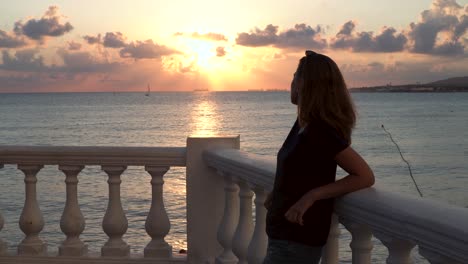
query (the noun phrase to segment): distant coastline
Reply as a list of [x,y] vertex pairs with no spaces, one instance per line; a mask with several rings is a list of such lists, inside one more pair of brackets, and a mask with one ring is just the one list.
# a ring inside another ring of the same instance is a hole
[[468,86],[464,87],[449,87],[439,86],[417,85],[397,85],[393,86],[384,86],[364,87],[350,88],[349,91],[358,93],[361,92],[386,92],[388,93],[395,92],[402,93],[400,92],[417,93],[429,92],[431,93],[460,92],[468,92]]
[[388,84],[383,86],[361,87],[350,88],[350,92],[411,92],[415,93],[428,92],[432,93],[457,92],[468,92],[468,76],[463,77],[457,77],[436,81],[431,83],[421,84],[420,83],[414,84],[410,84],[396,85]]

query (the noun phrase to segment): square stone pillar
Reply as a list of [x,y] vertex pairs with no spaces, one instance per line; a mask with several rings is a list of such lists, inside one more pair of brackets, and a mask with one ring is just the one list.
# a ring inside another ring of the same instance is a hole
[[223,251],[217,240],[217,231],[223,215],[224,207],[224,179],[221,175],[217,175],[216,171],[205,164],[202,157],[203,151],[212,148],[223,148],[240,149],[240,136],[232,136],[230,137],[212,137],[208,138],[196,137],[189,137],[187,140],[186,165],[187,233],[188,263],[213,263],[216,256]]

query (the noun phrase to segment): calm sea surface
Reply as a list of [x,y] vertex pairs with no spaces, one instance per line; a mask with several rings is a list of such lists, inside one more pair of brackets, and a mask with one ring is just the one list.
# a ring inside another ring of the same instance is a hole
[[[153,93],[148,97],[141,93],[11,94],[0,94],[0,145],[136,146],[185,146],[187,135],[240,135],[242,150],[264,155],[275,155],[294,121],[296,110],[289,102],[289,94],[285,92],[207,92],[169,93]],[[353,145],[370,164],[376,174],[376,184],[389,190],[412,195],[418,195],[410,177],[406,164],[402,161],[396,148],[382,128],[382,123],[399,145],[404,156],[409,161],[414,176],[426,198],[462,207],[468,207],[468,93],[354,93],[353,97],[359,114],[357,126],[353,136]],[[130,167],[122,176],[121,192],[123,205],[130,226],[124,237],[134,253],[141,253],[149,239],[144,231],[144,221],[150,206],[151,196],[150,177],[140,168]],[[98,251],[107,239],[100,226],[107,206],[107,178],[97,165],[84,168],[79,177],[79,202],[86,221],[86,228],[81,237],[92,251]],[[40,236],[48,241],[50,250],[55,250],[64,237],[60,230],[59,223],[65,200],[64,175],[54,166],[47,166],[38,173],[38,199],[46,224]],[[0,209],[5,219],[5,226],[0,234],[13,251],[24,236],[17,225],[24,201],[23,174],[10,164],[0,170]],[[168,240],[176,251],[186,247],[185,202],[185,168],[172,168],[165,176],[164,199],[172,225]],[[343,230],[340,257],[343,263],[350,263],[349,234]],[[387,253],[377,240],[372,263],[384,263]],[[417,263],[425,263],[418,256],[414,256]]]

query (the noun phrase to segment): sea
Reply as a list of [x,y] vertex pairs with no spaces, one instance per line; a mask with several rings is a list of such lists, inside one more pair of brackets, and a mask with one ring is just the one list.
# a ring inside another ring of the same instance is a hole
[[[184,147],[188,136],[240,135],[241,150],[262,155],[275,156],[296,118],[296,107],[290,103],[289,92],[274,91],[270,92],[152,92],[148,97],[143,93],[54,93],[32,94],[0,94],[0,145],[37,146],[129,146]],[[412,175],[425,198],[455,206],[468,207],[468,93],[351,93],[358,115],[352,145],[370,165],[376,175],[376,185],[387,190],[414,196],[419,196]],[[131,253],[141,254],[145,246],[150,240],[145,231],[144,224],[151,200],[150,176],[140,167],[129,167],[122,176],[121,191],[122,204],[130,227],[123,238],[131,247]],[[101,227],[102,219],[106,211],[108,190],[107,177],[98,166],[88,166],[79,175],[79,203],[86,221],[86,228],[80,238],[89,246],[90,251],[98,252],[107,239]],[[37,194],[45,225],[40,237],[47,241],[50,251],[56,251],[64,236],[60,229],[59,223],[65,202],[65,177],[56,166],[46,166],[38,173]],[[24,236],[17,224],[24,204],[24,175],[13,165],[6,165],[0,172],[0,210],[6,222],[0,233],[0,238],[7,242],[13,252]],[[186,248],[185,168],[173,167],[164,177],[164,201],[171,223],[171,229],[166,239],[173,247],[174,253]],[[340,263],[351,263],[350,234],[341,226]],[[372,263],[384,263],[389,252],[375,238]],[[428,263],[417,254],[417,247],[411,253],[415,263]],[[344,176],[343,171],[338,170],[338,177]]]

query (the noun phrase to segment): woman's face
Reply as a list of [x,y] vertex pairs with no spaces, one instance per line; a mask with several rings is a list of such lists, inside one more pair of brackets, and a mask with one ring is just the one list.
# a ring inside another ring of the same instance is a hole
[[299,104],[298,103],[299,93],[299,87],[300,81],[297,76],[297,72],[296,74],[295,72],[291,83],[291,103],[295,105]]

